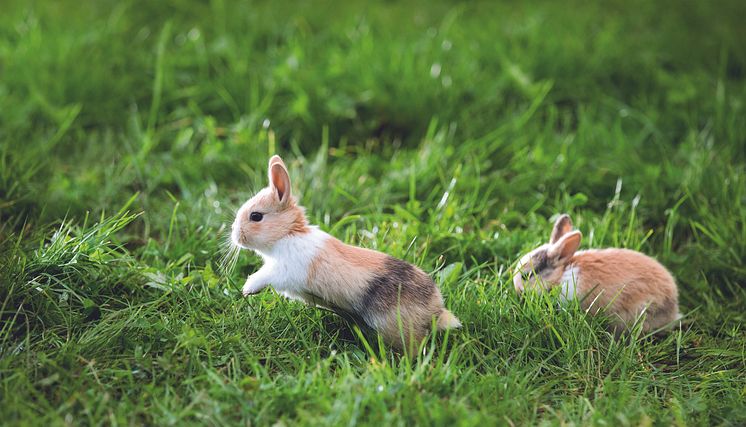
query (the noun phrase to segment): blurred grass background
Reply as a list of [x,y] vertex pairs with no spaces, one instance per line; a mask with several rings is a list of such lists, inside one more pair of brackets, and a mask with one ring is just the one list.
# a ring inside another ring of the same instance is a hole
[[[705,2],[367,2],[104,1],[92,2],[3,0],[0,25],[0,418],[11,424],[232,424],[236,423],[337,424],[734,424],[746,422],[745,394],[746,168],[746,47],[746,8],[741,1]],[[382,250],[420,265],[437,279],[449,306],[465,324],[463,331],[429,340],[422,355],[401,357],[384,350],[369,351],[340,318],[267,294],[239,299],[238,286],[261,262],[247,252],[234,272],[219,274],[220,248],[235,207],[265,184],[266,160],[274,152],[283,155],[311,220],[344,241]],[[685,325],[665,338],[616,342],[604,332],[603,319],[586,319],[577,307],[557,311],[549,297],[520,300],[513,295],[508,269],[521,253],[547,239],[553,214],[569,212],[586,237],[584,247],[622,246],[650,253],[670,268],[679,281]]]

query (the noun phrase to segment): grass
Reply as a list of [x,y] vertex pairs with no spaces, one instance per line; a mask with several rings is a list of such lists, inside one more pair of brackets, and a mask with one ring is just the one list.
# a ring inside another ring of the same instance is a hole
[[[120,424],[483,425],[568,424],[585,425],[741,425],[746,422],[746,266],[746,64],[744,8],[739,0],[715,3],[642,2],[492,4],[479,2],[246,4],[230,1],[29,2],[8,0],[0,19],[0,418],[7,424]],[[445,336],[430,337],[418,355],[401,355],[361,338],[339,317],[285,300],[272,292],[241,299],[240,284],[261,262],[255,255],[242,253],[235,268],[220,272],[221,251],[234,208],[265,183],[266,159],[275,152],[283,155],[311,220],[339,238],[411,261],[432,273],[465,328]],[[586,318],[577,306],[559,309],[551,295],[516,298],[508,269],[522,253],[547,239],[555,213],[569,212],[586,237],[582,247],[622,246],[650,253],[670,268],[679,282],[685,325],[660,338],[612,339],[600,318]]]

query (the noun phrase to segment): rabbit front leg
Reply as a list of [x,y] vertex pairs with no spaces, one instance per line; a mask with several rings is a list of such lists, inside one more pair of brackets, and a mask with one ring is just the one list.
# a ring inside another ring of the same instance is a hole
[[258,293],[271,283],[271,273],[268,268],[262,267],[257,271],[249,276],[248,277],[242,289],[243,296],[253,295]]

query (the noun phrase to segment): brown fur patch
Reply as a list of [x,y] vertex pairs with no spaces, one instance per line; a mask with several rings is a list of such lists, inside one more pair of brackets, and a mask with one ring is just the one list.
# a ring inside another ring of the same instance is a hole
[[382,264],[386,255],[371,250],[347,245],[335,238],[331,237],[326,240],[323,248],[310,264],[308,274],[308,285],[310,290],[321,297],[346,310],[354,309],[353,305],[361,296],[369,279]]
[[[368,326],[381,334],[385,342],[398,348],[409,347],[418,344],[430,329],[434,317],[438,319],[445,309],[440,291],[430,277],[417,267],[379,252],[367,249],[347,245],[334,238],[329,238],[321,252],[311,263],[308,276],[309,288],[313,293],[341,308],[357,314]],[[458,319],[448,319],[450,325],[457,324]]]
[[304,209],[293,202],[288,209],[291,210],[290,215],[294,215],[288,235],[303,234],[310,232]]
[[341,259],[344,259],[345,261],[372,271],[381,268],[384,264],[385,260],[387,256],[380,252],[374,250],[348,245],[337,239],[330,239],[328,242],[331,251]]
[[646,332],[660,327],[675,320],[678,315],[678,291],[672,275],[657,261],[641,253],[624,249],[605,249],[577,252],[569,264],[579,267],[578,296],[581,300],[581,306],[592,314],[598,313],[600,309],[605,308],[612,319],[629,326],[644,312],[647,316],[642,328]]

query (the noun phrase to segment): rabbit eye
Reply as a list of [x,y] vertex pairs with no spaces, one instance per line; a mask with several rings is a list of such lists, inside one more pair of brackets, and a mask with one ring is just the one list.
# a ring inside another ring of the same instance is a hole
[[262,221],[263,217],[263,214],[259,212],[251,212],[249,219],[254,222],[258,222]]

